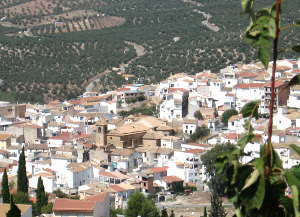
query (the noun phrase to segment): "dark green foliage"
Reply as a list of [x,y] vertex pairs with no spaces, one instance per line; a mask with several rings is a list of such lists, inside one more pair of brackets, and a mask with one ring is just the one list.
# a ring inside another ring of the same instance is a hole
[[17,191],[19,192],[23,192],[28,194],[28,181],[26,173],[26,163],[25,158],[24,147],[23,145],[22,151],[20,155],[18,165],[17,178]]
[[21,217],[21,212],[19,208],[15,205],[14,200],[11,194],[10,201],[10,210],[6,213],[6,217]]
[[204,208],[204,215],[201,217],[207,217],[207,210],[205,206]]
[[145,115],[153,116],[157,115],[157,110],[156,105],[153,105],[149,107],[147,107],[146,103],[143,103],[141,107],[135,107],[133,108],[129,111],[127,111],[123,110],[118,112],[118,115],[125,117],[129,116],[130,115],[134,115],[138,114]]
[[[222,201],[218,195],[217,196],[216,192],[211,192],[211,208],[210,212],[209,217],[226,217],[226,213],[222,205]],[[206,212],[206,209],[205,210]]]
[[161,213],[160,217],[168,217],[168,214],[166,209],[164,207],[161,211]]
[[117,214],[122,215],[123,214],[123,210],[119,209],[110,209],[110,217],[117,217]]
[[203,116],[199,110],[198,110],[194,113],[194,117],[199,120],[203,120],[204,119]]
[[259,118],[258,108],[259,108],[260,101],[253,101],[248,103],[242,108],[241,113],[242,114],[244,118],[249,116],[253,117],[257,119]]
[[174,211],[172,209],[171,212],[170,217],[175,217]]
[[128,202],[127,207],[125,211],[125,216],[128,217],[137,217],[139,214],[141,217],[145,217],[147,216],[151,217],[155,217],[159,216],[159,213],[157,209],[153,200],[150,200],[145,197],[141,192],[137,191],[135,193],[131,195]]
[[48,202],[48,196],[45,192],[44,188],[43,181],[40,176],[38,180],[38,185],[36,191],[37,203],[36,201],[37,210],[36,208],[37,214],[41,214],[41,211],[42,207],[47,206]]
[[2,191],[3,203],[10,203],[10,197],[9,190],[8,179],[6,169],[5,167],[2,179]]
[[184,193],[185,187],[184,189],[183,182],[175,182],[174,184],[173,182],[169,190],[169,191],[175,194]]
[[42,207],[41,209],[41,213],[46,214],[52,214],[53,213],[52,209],[53,207],[53,203],[48,203],[48,204]]
[[234,150],[235,146],[229,143],[225,143],[227,144],[218,144],[201,156],[201,160],[206,169],[206,175],[209,179],[210,181],[208,182],[209,188],[210,186],[211,191],[216,192],[219,196],[223,196],[226,194],[224,194],[226,183],[226,178],[225,180],[226,175],[225,172],[224,172],[220,174],[216,174],[216,169],[214,164],[216,159],[217,159],[217,156],[225,152],[229,152],[233,150]]
[[191,139],[194,141],[197,141],[195,140],[200,139],[208,135],[209,135],[210,131],[205,125],[200,126],[202,127],[197,127],[195,132],[191,135]]
[[31,200],[30,202],[28,193],[22,192],[17,192],[17,193],[13,195],[15,203],[18,204],[31,204]]
[[238,113],[238,111],[234,109],[231,109],[227,110],[223,113],[222,118],[222,122],[227,125],[228,124],[228,120],[229,120],[231,116],[239,114]]

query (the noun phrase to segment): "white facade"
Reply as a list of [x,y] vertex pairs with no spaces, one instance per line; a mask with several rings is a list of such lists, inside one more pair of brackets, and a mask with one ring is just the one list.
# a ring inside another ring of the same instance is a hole
[[37,174],[28,180],[29,182],[29,187],[31,188],[35,188],[36,190],[37,186],[39,177],[41,175],[42,181],[43,179],[43,183],[45,190],[45,192],[50,193],[52,193],[55,187],[55,183],[54,176],[53,177],[50,173],[49,175],[41,174]]
[[277,127],[277,129],[282,130],[286,129],[292,126],[292,121],[283,114],[283,110],[282,108],[278,108],[278,113],[274,115],[273,120],[273,125]]

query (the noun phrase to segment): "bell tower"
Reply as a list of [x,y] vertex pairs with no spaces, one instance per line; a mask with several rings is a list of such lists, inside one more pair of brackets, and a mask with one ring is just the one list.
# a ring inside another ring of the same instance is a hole
[[97,121],[95,125],[96,127],[96,146],[100,146],[108,144],[107,143],[107,121],[101,118],[101,119]]

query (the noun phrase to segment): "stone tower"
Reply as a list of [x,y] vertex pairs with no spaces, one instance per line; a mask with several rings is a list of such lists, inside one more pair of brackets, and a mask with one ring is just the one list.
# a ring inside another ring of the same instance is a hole
[[101,119],[97,121],[95,125],[96,125],[96,146],[100,146],[108,144],[107,143],[107,121],[101,118]]

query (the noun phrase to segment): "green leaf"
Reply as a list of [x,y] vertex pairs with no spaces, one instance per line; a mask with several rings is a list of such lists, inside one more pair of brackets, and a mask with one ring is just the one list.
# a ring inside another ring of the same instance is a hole
[[248,213],[252,210],[256,209],[260,209],[263,203],[266,189],[265,190],[264,170],[264,159],[262,158],[257,158],[252,161],[252,163],[259,172],[260,174],[259,179],[247,188],[241,192],[240,197],[241,200],[246,210],[246,213]]
[[255,169],[248,178],[243,188],[242,187],[242,191],[247,188],[249,187],[257,181],[260,175],[260,173],[258,169]]
[[298,190],[299,193],[300,189],[300,179],[292,172],[294,171],[289,170],[288,169],[285,173],[286,178],[288,183],[290,187],[294,185],[297,186]]
[[[291,144],[290,146],[300,157],[300,147],[294,144]],[[299,78],[300,80],[300,77]]]
[[280,90],[283,91],[285,89],[295,85],[299,85],[300,83],[300,74],[296,75],[288,82],[289,83],[285,85],[283,89]]
[[241,152],[243,152],[244,149],[248,142],[249,143],[254,137],[255,139],[255,135],[252,133],[248,134],[244,134],[246,135],[241,139],[238,141],[237,145],[241,148]]
[[297,165],[292,167],[291,166],[290,170],[300,181],[300,165]]
[[294,185],[291,186],[292,193],[293,207],[294,207],[295,217],[300,217],[299,206],[299,195],[298,188]]
[[300,45],[296,45],[298,46],[293,46],[292,49],[294,51],[300,53]]
[[297,19],[296,24],[300,25],[300,20],[298,20]]
[[242,11],[241,13],[242,15],[246,13],[251,13],[253,9],[254,0],[243,0],[241,1],[242,7]]
[[244,105],[241,111],[241,113],[243,116],[244,117],[250,117],[248,116],[255,117],[257,120],[259,117],[258,110],[260,102],[261,101],[252,101]]
[[270,48],[272,44],[272,40],[268,38],[264,37],[261,37],[259,41],[259,53],[258,51],[259,60],[262,62],[266,69],[268,69],[270,57]]

